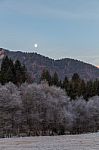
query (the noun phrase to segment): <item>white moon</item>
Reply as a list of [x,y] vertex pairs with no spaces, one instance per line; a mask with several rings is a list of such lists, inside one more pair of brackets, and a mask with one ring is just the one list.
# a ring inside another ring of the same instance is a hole
[[34,47],[37,48],[38,46],[38,44],[34,44]]

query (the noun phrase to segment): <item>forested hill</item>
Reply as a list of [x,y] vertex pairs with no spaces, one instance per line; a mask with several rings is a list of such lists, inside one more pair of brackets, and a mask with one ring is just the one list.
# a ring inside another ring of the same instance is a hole
[[60,79],[64,79],[65,75],[66,76],[70,78],[74,73],[78,73],[80,76],[82,78],[86,80],[94,79],[99,78],[99,69],[96,67],[92,65],[76,60],[68,58],[57,60],[51,59],[47,57],[45,57],[39,54],[35,53],[27,53],[19,51],[16,52],[14,51],[5,50],[1,48],[0,51],[0,56],[1,62],[4,55],[8,55],[8,57],[9,57],[15,61],[17,58],[23,64],[26,66],[28,71],[32,76],[35,80],[38,80],[41,74],[44,69],[48,69],[49,70],[51,74],[55,72],[57,72],[59,76]]

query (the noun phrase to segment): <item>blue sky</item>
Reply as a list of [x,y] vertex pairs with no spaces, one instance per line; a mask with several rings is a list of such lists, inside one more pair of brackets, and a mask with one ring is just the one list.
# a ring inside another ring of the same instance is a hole
[[[90,63],[95,65],[99,65],[99,0],[0,0],[0,47],[6,48],[12,50],[20,50],[25,51],[36,52],[49,57],[57,59],[62,58],[68,57],[82,60]],[[38,48],[34,48],[34,43],[38,43]]]

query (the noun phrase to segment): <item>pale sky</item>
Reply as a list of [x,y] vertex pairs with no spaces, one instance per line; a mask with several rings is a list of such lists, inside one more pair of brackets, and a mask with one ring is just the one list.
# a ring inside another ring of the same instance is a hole
[[[10,50],[19,50],[31,52],[36,52],[43,55],[56,59],[68,57],[78,59],[95,65],[99,65],[99,0],[0,0],[0,47],[6,48]],[[34,48],[34,44],[38,43],[38,48]]]

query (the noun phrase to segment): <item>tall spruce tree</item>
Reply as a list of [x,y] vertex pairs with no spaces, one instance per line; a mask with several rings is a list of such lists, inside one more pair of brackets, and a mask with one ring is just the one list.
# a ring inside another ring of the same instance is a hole
[[15,70],[15,74],[16,82],[15,80],[16,84],[20,84],[25,82],[27,78],[27,74],[26,69],[24,65],[21,65],[20,61],[18,60],[16,60],[14,66]]
[[59,79],[58,74],[57,75],[56,71],[52,77],[52,85],[59,86],[59,81],[60,83]]
[[65,76],[65,78],[63,82],[62,87],[63,88],[67,91],[68,90],[69,82],[68,78]]
[[8,82],[12,82],[16,84],[19,84],[20,82],[20,84],[26,81],[27,77],[27,73],[26,69],[24,65],[21,65],[20,61],[16,60],[18,61],[15,61],[15,65],[12,60],[7,57],[9,56],[6,56],[2,61],[0,73],[0,81],[3,85],[4,84]]
[[43,71],[41,75],[41,80],[46,80],[50,86],[51,84],[51,76],[48,70],[43,70]]
[[15,75],[13,61],[12,60],[7,57],[9,56],[6,56],[3,60],[1,66],[1,76],[0,74],[1,78],[1,83],[4,84],[10,81],[13,82],[14,82]]
[[81,80],[78,74],[76,73],[74,73],[70,82],[69,91],[68,93],[71,98],[72,99],[76,99],[76,97],[80,95],[80,90]]

